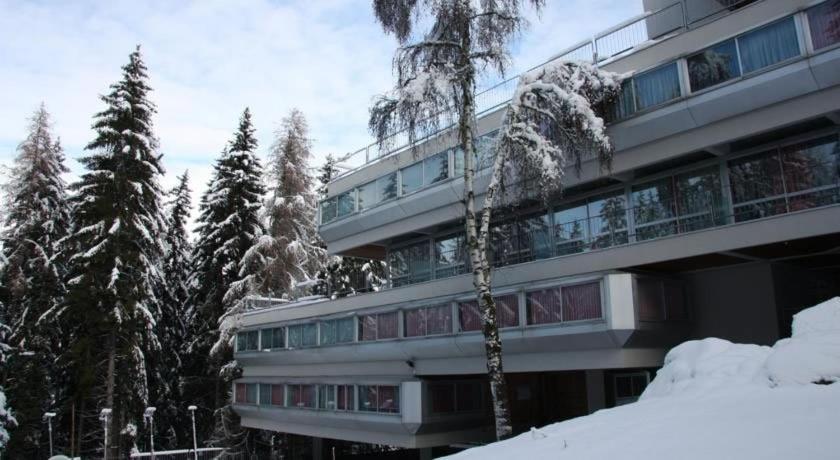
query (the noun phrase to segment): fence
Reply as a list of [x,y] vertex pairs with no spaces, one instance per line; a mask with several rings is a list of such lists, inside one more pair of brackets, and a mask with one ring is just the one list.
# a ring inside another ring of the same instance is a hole
[[245,453],[225,453],[223,448],[198,448],[197,450],[191,449],[174,450],[166,451],[138,453],[131,454],[130,459],[167,460],[213,460],[217,459],[224,460],[246,460]]

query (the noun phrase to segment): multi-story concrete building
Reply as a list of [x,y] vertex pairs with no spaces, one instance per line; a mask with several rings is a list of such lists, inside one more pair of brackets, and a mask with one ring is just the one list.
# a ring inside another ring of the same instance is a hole
[[[567,174],[564,194],[550,202],[523,202],[496,221],[491,253],[514,424],[518,431],[631,401],[639,395],[671,346],[686,339],[713,336],[765,345],[788,333],[792,313],[838,292],[840,226],[840,1],[804,0],[644,0],[647,12],[562,52],[556,59],[594,60],[601,68],[630,75],[624,82],[622,98],[607,113],[615,154],[610,171],[603,171],[594,160],[584,163],[579,175]],[[320,232],[331,253],[388,261],[389,284],[377,291],[333,299],[313,299],[271,306],[245,314],[235,354],[245,373],[235,384],[235,407],[245,426],[322,438],[417,448],[458,445],[489,440],[493,431],[485,379],[484,349],[464,246],[462,156],[448,130],[420,142],[381,153],[371,146],[346,159],[358,163],[329,184],[329,198],[320,206]],[[512,79],[479,94],[481,145],[490,145],[516,81]],[[486,186],[488,170],[479,173],[478,188]],[[485,146],[481,158],[493,155]]]

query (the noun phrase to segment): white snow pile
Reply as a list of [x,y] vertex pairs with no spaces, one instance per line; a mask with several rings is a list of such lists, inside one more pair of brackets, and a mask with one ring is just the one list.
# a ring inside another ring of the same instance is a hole
[[715,338],[686,342],[669,351],[664,365],[637,403],[599,411],[594,414],[543,427],[507,440],[468,450],[446,458],[453,460],[538,459],[610,460],[619,458],[655,460],[716,459],[760,460],[787,459],[840,459],[840,301],[838,297],[803,311],[794,317],[792,337],[780,340],[772,347],[738,344]]

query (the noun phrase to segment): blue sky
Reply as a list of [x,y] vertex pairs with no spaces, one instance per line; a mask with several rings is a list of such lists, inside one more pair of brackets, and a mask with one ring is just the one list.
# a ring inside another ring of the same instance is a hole
[[[80,169],[76,160],[93,136],[90,127],[92,115],[103,107],[98,97],[120,76],[120,69],[135,45],[141,43],[158,112],[154,120],[167,172],[164,185],[172,185],[174,177],[189,168],[196,202],[210,174],[210,166],[231,136],[243,108],[248,105],[253,113],[262,156],[267,151],[280,120],[293,106],[302,110],[309,120],[317,164],[328,153],[342,154],[362,147],[371,141],[366,129],[368,109],[374,96],[389,90],[393,81],[391,61],[396,44],[374,21],[369,0],[237,1],[95,1],[0,0],[0,164],[9,165],[24,134],[28,117],[42,100],[54,117],[54,132],[60,136],[75,175]],[[531,25],[514,45],[513,72],[536,65],[565,48],[642,11],[641,0],[550,0],[539,18],[531,14]]]

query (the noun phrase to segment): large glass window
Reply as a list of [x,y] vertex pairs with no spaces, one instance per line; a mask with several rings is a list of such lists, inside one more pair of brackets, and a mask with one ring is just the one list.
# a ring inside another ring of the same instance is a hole
[[600,281],[539,290],[526,293],[526,307],[528,319],[528,324],[541,324],[574,321],[598,319],[602,318],[602,311],[600,289]]
[[389,259],[390,263],[391,278],[391,282],[394,287],[431,280],[431,258],[430,241],[422,241],[418,243],[391,251]]
[[323,321],[320,324],[320,344],[325,345],[354,342],[354,334],[355,322],[353,317]]
[[459,234],[435,239],[434,243],[435,273],[435,278],[443,278],[460,274],[465,273],[466,267],[466,243],[464,234]]
[[733,160],[729,162],[729,174],[734,215],[736,222],[774,215],[786,212],[786,205],[784,195],[784,186],[781,171],[781,164],[776,150]]
[[[519,307],[518,296],[514,294],[498,296],[493,298],[496,305],[497,318],[496,322],[499,328],[511,327],[515,327],[519,325]],[[460,331],[477,331],[482,329],[482,324],[480,308],[476,300],[458,302],[458,307],[460,327]]]
[[398,316],[397,312],[388,312],[378,314],[362,315],[358,317],[359,331],[359,341],[369,341],[398,338]]
[[337,394],[336,401],[336,409],[342,411],[351,411],[355,410],[355,389],[353,385],[338,385],[336,389]]
[[281,384],[272,384],[271,387],[271,405],[276,406],[283,406],[285,399],[285,385]]
[[808,20],[810,27],[810,32],[814,49],[818,50],[835,44],[840,43],[840,0],[830,0],[814,7],[808,10]]
[[258,387],[256,383],[237,383],[235,386],[235,402],[243,404],[257,404]]
[[676,98],[680,96],[680,91],[679,76],[676,62],[640,74],[633,77],[636,106],[636,110],[643,110],[663,103]]
[[399,386],[373,385],[358,385],[359,398],[359,410],[364,411],[386,413],[399,413],[400,409],[399,398]]
[[423,186],[423,162],[419,162],[400,170],[402,185],[401,194],[405,195],[419,189]]
[[551,239],[550,231],[551,231],[550,219],[548,214],[541,214],[524,218],[520,223],[520,258],[522,262],[547,258],[552,256]]
[[271,384],[259,384],[259,405],[271,405]]
[[692,91],[697,91],[726,81],[741,75],[735,40],[732,39],[709,48],[687,58],[690,83]]
[[337,198],[337,217],[343,217],[353,213],[355,210],[355,193],[354,189],[340,194]]
[[799,55],[800,52],[795,23],[793,17],[789,17],[738,37],[738,42],[743,72],[746,74],[769,66]]
[[287,407],[300,408],[316,408],[316,389],[315,385],[303,384],[289,384],[287,387]]
[[495,159],[496,151],[496,138],[499,131],[494,131],[481,136],[476,139],[476,171],[491,167]]
[[444,151],[425,159],[423,163],[424,169],[424,185],[429,185],[448,178],[449,170],[448,152]]
[[337,410],[336,397],[336,385],[318,385],[318,408],[324,410]]
[[724,224],[726,219],[726,213],[722,199],[722,193],[719,170],[716,166],[706,169],[680,174],[674,177],[677,196],[677,209],[679,216],[679,231],[684,232],[698,230]]
[[377,203],[392,199],[397,197],[397,192],[398,188],[397,183],[397,173],[393,172],[376,180],[377,199]]
[[358,207],[359,211],[369,208],[377,204],[377,192],[376,183],[377,182],[373,181],[358,187]]
[[285,347],[285,331],[283,327],[278,328],[264,329],[260,331],[261,335],[261,348],[264,350],[277,349],[281,349]]
[[529,292],[526,295],[526,306],[528,318],[528,324],[537,324],[556,323],[562,321],[562,297],[561,290],[559,287]]
[[355,410],[354,397],[354,385],[319,385],[318,394],[318,409],[328,410],[349,411]]
[[674,199],[673,181],[668,177],[653,182],[633,187],[632,197],[636,239],[640,241],[670,235],[676,233],[676,203]]
[[321,203],[321,223],[324,224],[336,219],[337,215],[337,202],[335,198],[330,199],[326,200]]
[[405,337],[412,337],[452,333],[452,312],[449,304],[442,305],[434,306],[413,309],[404,311],[405,333]]
[[629,116],[635,112],[635,96],[633,90],[633,82],[632,78],[627,78],[621,82],[621,90],[619,96],[608,105],[605,111],[608,121],[615,121],[620,120]]
[[626,199],[622,192],[616,193],[589,199],[587,205],[587,210],[589,217],[590,245],[594,250],[628,243]]
[[788,194],[788,204],[790,211],[794,211],[832,204],[840,202],[840,146],[837,135],[833,135],[781,148],[781,161],[785,187]]
[[587,204],[584,202],[563,206],[554,213],[554,237],[558,255],[563,255],[581,252],[586,249],[589,236],[589,226],[588,209]]
[[290,326],[288,328],[288,342],[289,348],[299,348],[317,346],[317,327],[315,323],[308,323],[306,324],[302,324]]
[[259,333],[258,329],[253,331],[247,331],[241,332],[237,334],[237,351],[253,351],[259,349]]

